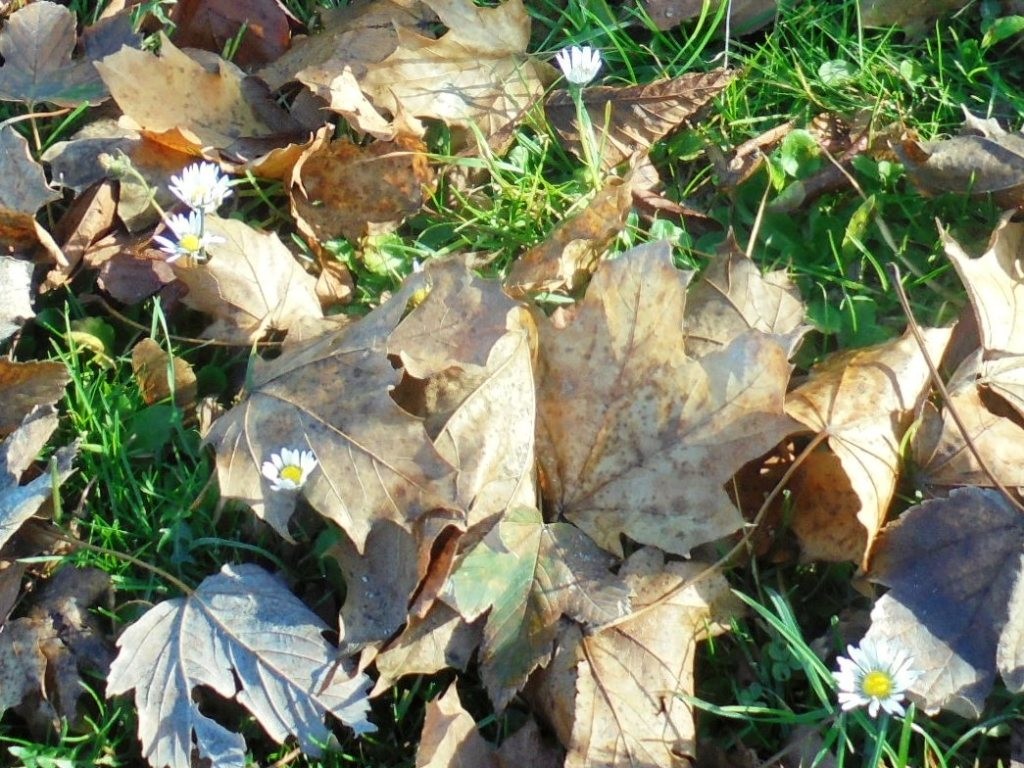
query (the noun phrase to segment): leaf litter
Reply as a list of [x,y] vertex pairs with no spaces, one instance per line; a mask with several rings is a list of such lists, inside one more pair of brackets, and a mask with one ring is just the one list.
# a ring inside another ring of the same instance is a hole
[[[529,53],[530,18],[517,0],[486,9],[464,0],[370,4],[325,13],[322,33],[293,41],[278,6],[266,4],[269,31],[241,48],[264,68],[254,77],[218,56],[219,37],[243,24],[210,0],[211,29],[181,29],[208,51],[182,50],[164,37],[159,55],[103,41],[84,46],[98,62],[72,59],[74,28],[67,10],[42,0],[12,14],[1,38],[0,93],[28,103],[98,102],[108,89],[122,116],[47,152],[53,179],[78,196],[57,240],[35,218],[57,195],[20,135],[7,125],[0,136],[3,220],[3,332],[13,333],[33,315],[31,257],[50,262],[52,288],[78,268],[103,269],[101,289],[132,302],[159,290],[207,318],[203,336],[238,346],[285,337],[276,357],[255,355],[241,395],[207,432],[222,497],[241,500],[286,541],[295,515],[317,514],[338,539],[325,555],[337,565],[348,591],[335,627],[327,625],[273,575],[254,565],[231,565],[151,609],[122,633],[107,681],[108,695],[135,691],[143,753],[153,766],[189,766],[195,754],[218,765],[244,765],[244,738],[203,712],[192,694],[202,687],[247,709],[275,742],[291,738],[312,755],[331,742],[327,712],[359,734],[372,730],[368,702],[404,676],[477,666],[494,710],[528,701],[553,729],[561,746],[546,745],[533,720],[497,747],[480,737],[454,689],[428,707],[418,763],[506,766],[543,752],[544,765],[673,766],[695,760],[694,689],[694,648],[740,612],[707,546],[736,541],[745,524],[727,486],[766,469],[768,457],[817,441],[788,481],[804,558],[854,561],[891,590],[875,603],[869,637],[901,639],[923,670],[911,693],[925,710],[977,715],[998,673],[1013,692],[1024,686],[1017,511],[1002,491],[1024,486],[1013,445],[1024,444],[1024,353],[1018,303],[1020,227],[1006,218],[979,259],[942,234],[976,316],[976,347],[949,378],[947,399],[934,398],[932,363],[942,359],[951,329],[923,329],[924,352],[910,336],[825,360],[800,384],[789,380],[807,321],[799,294],[781,271],[764,273],[732,243],[698,276],[676,268],[667,242],[613,254],[638,190],[658,199],[648,166],[651,147],[692,118],[737,75],[723,69],[640,86],[595,86],[584,91],[606,170],[629,165],[512,267],[506,281],[478,277],[463,256],[433,260],[366,316],[340,324],[323,311],[352,296],[351,276],[331,257],[330,241],[378,236],[419,212],[440,176],[423,140],[425,120],[443,121],[459,146],[473,126],[491,143],[521,122],[556,77],[552,67]],[[156,262],[144,242],[172,199],[161,186],[196,156],[216,161],[223,171],[285,182],[295,222],[315,259],[298,259],[289,244],[238,219],[210,217],[209,261]],[[73,467],[74,445],[57,450],[50,474],[31,470],[59,421],[52,405],[69,379],[63,364],[0,363],[5,474],[0,491],[5,546],[10,547]],[[15,647],[22,684],[2,686],[3,704],[41,722],[76,717],[79,667],[97,659],[57,629],[56,615],[75,625],[94,596],[71,597],[8,621],[2,654]],[[924,145],[909,137],[898,147],[924,190],[992,191],[1017,206],[1016,134],[968,117],[972,139]],[[138,344],[132,363],[147,403],[195,400],[196,374],[150,339]],[[919,466],[918,487],[936,494],[887,525],[907,439]],[[572,99],[556,90],[545,104],[549,122],[570,151],[583,155]],[[291,450],[314,458],[288,490],[274,490],[261,467]],[[330,113],[374,140],[333,140]],[[539,292],[574,299],[552,312],[532,301]],[[654,3],[666,28],[687,3]],[[774,3],[737,4],[754,21],[774,11]],[[145,290],[117,291],[146,272]],[[964,178],[981,150],[984,174]],[[276,100],[281,88],[300,88],[293,102]]]

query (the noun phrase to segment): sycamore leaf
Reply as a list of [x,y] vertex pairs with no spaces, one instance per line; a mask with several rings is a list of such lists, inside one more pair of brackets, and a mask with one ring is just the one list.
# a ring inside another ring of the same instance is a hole
[[76,40],[76,18],[71,11],[57,3],[41,0],[19,9],[8,18],[0,34],[0,54],[5,62],[0,68],[0,100],[30,103],[46,102],[65,107],[77,107],[83,102],[99,105],[108,95],[91,61],[72,61]]
[[315,291],[316,280],[302,269],[275,233],[261,233],[242,221],[208,216],[205,220],[208,232],[225,240],[208,246],[209,263],[198,265],[183,260],[173,263],[174,273],[190,290],[182,301],[192,308],[212,315],[217,319],[204,332],[204,336],[234,343],[247,344],[260,339],[270,330],[285,331],[304,320],[316,320],[324,317]]
[[[583,100],[595,131],[597,143],[602,148],[601,163],[605,171],[614,168],[637,153],[647,153],[653,144],[681,125],[722,91],[734,76],[734,72],[727,70],[715,70],[708,73],[690,73],[671,79],[637,86],[589,86],[583,93]],[[545,108],[548,119],[570,151],[583,158],[575,106],[569,91],[557,90],[548,98]]]
[[218,58],[215,71],[211,71],[173,45],[165,36],[161,36],[160,56],[126,47],[95,64],[123,114],[127,127],[135,128],[153,140],[189,154],[201,154],[230,147],[243,138],[270,137],[295,128],[282,109],[267,103],[267,97],[245,86],[245,75],[237,66]]
[[316,756],[331,734],[322,720],[328,712],[359,733],[376,730],[367,719],[369,678],[349,670],[323,635],[329,628],[273,576],[255,565],[224,566],[219,574],[206,578],[191,595],[157,604],[127,629],[118,640],[119,654],[111,666],[107,684],[108,697],[134,689],[143,754],[154,768],[190,768],[193,749],[220,768],[242,768],[246,765],[244,739],[200,712],[192,691],[202,685],[246,708],[275,742],[293,736],[305,752]]
[[515,295],[538,291],[563,291],[571,295],[583,288],[596,268],[599,259],[625,226],[627,216],[631,209],[632,197],[629,179],[608,178],[605,186],[600,190],[583,210],[560,223],[543,242],[529,249],[514,261],[506,283]]
[[52,496],[54,478],[61,481],[71,474],[73,461],[77,452],[77,445],[73,444],[57,451],[52,460],[53,471],[45,473],[24,485],[18,485],[24,470],[36,459],[39,452],[57,426],[56,411],[51,405],[37,409],[27,416],[19,429],[7,437],[0,445],[0,548],[4,545],[28,519],[38,512],[40,507]]
[[289,14],[280,0],[247,0],[244,4],[232,0],[179,0],[171,7],[169,16],[174,25],[174,43],[180,47],[198,48],[215,52],[221,52],[233,37],[241,36],[232,60],[244,68],[276,60],[288,49],[290,40]]
[[791,355],[807,329],[804,323],[805,309],[798,290],[790,281],[785,270],[778,270],[762,275],[755,263],[742,252],[730,233],[725,251],[714,258],[687,294],[686,321],[686,350],[689,355],[698,357],[723,348],[745,331],[752,329],[781,337]]
[[346,328],[298,344],[271,361],[254,361],[246,398],[215,422],[206,441],[216,448],[218,480],[223,495],[243,499],[284,537],[296,499],[295,492],[273,491],[261,472],[262,464],[284,448],[311,450],[320,463],[300,492],[323,515],[339,524],[361,552],[375,519],[389,519],[407,528],[427,509],[449,506],[455,494],[451,468],[435,450],[420,420],[399,407],[389,393],[400,376],[387,358],[386,339],[401,319],[408,301],[422,283],[412,279],[384,305]]
[[495,709],[502,711],[536,666],[545,664],[552,651],[560,617],[564,615],[587,626],[595,626],[623,615],[629,609],[629,591],[608,570],[614,562],[575,527],[564,523],[545,524],[536,508],[518,507],[508,512],[483,540],[466,554],[447,583],[443,597],[470,622],[489,610],[480,653],[482,676]]
[[450,126],[467,127],[474,124],[486,135],[491,135],[518,117],[543,94],[545,85],[553,79],[552,67],[527,57],[526,51],[530,38],[530,19],[521,0],[508,0],[497,7],[478,7],[470,0],[426,0],[426,4],[435,11],[447,30],[440,38],[436,39],[399,27],[397,49],[381,62],[366,62],[364,75],[359,78],[359,87],[377,106],[397,116],[401,113],[411,116],[440,119]]
[[635,593],[633,608],[637,617],[586,636],[573,626],[564,631],[552,664],[538,675],[537,686],[530,689],[531,696],[548,718],[568,752],[565,768],[674,768],[692,763],[696,752],[696,734],[693,710],[679,695],[694,692],[694,666],[696,643],[726,629],[725,618],[738,612],[725,578],[719,573],[679,590],[667,600],[662,598],[705,569],[704,563],[664,563],[664,555],[651,547],[636,552],[624,564],[619,574]]
[[36,316],[32,306],[32,277],[34,266],[31,262],[16,259],[6,256],[0,256],[0,342],[5,340],[18,330],[24,321]]
[[10,125],[4,125],[0,130],[0,167],[3,173],[0,183],[0,206],[11,211],[29,214],[33,214],[44,205],[59,199],[60,195],[48,186],[42,166],[32,158],[27,140]]
[[[929,369],[913,335],[908,331],[900,339],[828,358],[813,370],[809,381],[787,396],[787,412],[815,433],[826,432],[828,448],[835,454],[849,480],[846,487],[856,495],[857,502],[836,500],[842,484],[826,495],[812,493],[799,495],[796,500],[793,526],[808,557],[817,559],[862,561],[886,517],[895,489],[902,459],[901,442],[929,388]],[[924,333],[931,360],[940,360],[951,335],[951,329],[926,329]],[[802,476],[830,466],[813,463],[796,470]],[[828,483],[811,483],[811,487],[822,487]]]
[[387,341],[390,353],[399,356],[408,374],[424,380],[422,396],[425,425],[440,454],[458,470],[458,496],[461,506],[468,511],[467,526],[471,529],[514,505],[534,503],[536,496],[534,477],[536,404],[534,377],[536,328],[531,315],[501,291],[500,283],[477,279],[460,259],[428,264],[425,275],[432,289],[424,301],[407,316]]
[[930,714],[946,708],[968,717],[978,717],[995,678],[998,651],[1005,678],[1020,690],[1021,661],[1024,653],[1019,583],[1024,552],[1024,517],[997,491],[975,488],[955,489],[947,499],[927,501],[912,508],[884,530],[875,549],[869,577],[891,588],[874,606],[868,638],[891,640],[908,652],[921,676],[911,687],[912,696]]
[[754,330],[741,334],[723,349],[694,360],[683,355],[685,288],[690,276],[674,268],[669,247],[665,242],[640,247],[600,265],[584,300],[573,309],[563,329],[546,320],[539,321],[540,335],[538,452],[548,501],[611,553],[622,554],[620,535],[679,554],[733,532],[743,524],[722,486],[748,461],[766,452],[797,426],[782,411],[790,371],[786,349],[774,338]]
[[300,230],[314,243],[344,236],[353,241],[367,235],[392,231],[407,217],[419,211],[433,184],[433,173],[429,165],[423,142],[413,137],[399,136],[392,142],[377,141],[364,148],[344,139],[311,148],[296,164],[292,172],[291,195],[292,211]]

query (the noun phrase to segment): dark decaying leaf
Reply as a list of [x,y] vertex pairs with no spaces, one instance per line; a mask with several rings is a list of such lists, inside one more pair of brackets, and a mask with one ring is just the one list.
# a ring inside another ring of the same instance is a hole
[[609,570],[614,561],[576,528],[564,523],[545,524],[538,510],[522,506],[507,512],[491,532],[458,563],[442,596],[470,622],[488,611],[480,654],[482,676],[496,710],[502,711],[536,666],[545,664],[552,651],[560,617],[566,616],[586,626],[596,626],[622,616],[629,609],[629,591]]
[[668,30],[705,14],[713,15],[718,12],[723,2],[728,2],[728,10],[732,34],[743,35],[756,30],[771,22],[775,17],[777,10],[776,0],[710,0],[643,0],[643,6],[645,11],[660,30]]
[[0,32],[0,54],[5,62],[0,68],[0,100],[34,104],[46,102],[66,107],[77,107],[83,102],[97,104],[108,95],[91,61],[71,60],[76,42],[76,19],[71,11],[56,3],[42,0],[27,5],[11,15]]
[[925,32],[929,23],[940,15],[961,8],[967,4],[968,0],[860,0],[860,11],[862,23],[866,26],[879,27],[894,25],[902,27],[908,34],[919,34]]
[[906,139],[894,146],[910,177],[921,191],[928,194],[938,194],[943,192],[980,194],[991,193],[1005,207],[1019,207],[1024,205],[1024,134],[1007,132],[1001,128],[995,120],[980,120],[968,115],[967,133],[947,139],[927,142]]
[[546,500],[609,552],[622,555],[621,535],[684,556],[695,546],[727,535],[742,526],[742,518],[723,490],[724,483],[747,462],[763,454],[798,426],[783,413],[783,400],[790,369],[785,346],[760,331],[743,332],[722,349],[692,360],[683,352],[685,291],[690,275],[674,268],[669,246],[664,242],[639,247],[599,266],[584,299],[555,324],[543,317],[538,323],[540,333],[538,454]]
[[[601,161],[603,169],[610,170],[635,154],[647,152],[653,144],[681,125],[725,88],[735,73],[728,70],[715,70],[707,73],[690,73],[671,79],[638,86],[599,86],[588,88],[583,93],[584,103],[594,127],[597,143],[602,150]],[[548,119],[570,151],[583,158],[575,105],[568,91],[558,89],[547,100],[545,109]],[[607,121],[608,131],[604,130]]]
[[955,489],[947,499],[927,501],[912,508],[885,529],[876,546],[869,577],[891,588],[874,606],[868,637],[889,639],[908,652],[921,676],[911,687],[912,695],[930,714],[945,708],[969,717],[978,717],[996,676],[998,652],[1003,677],[1019,691],[1024,680],[1024,618],[1018,585],[1024,551],[1024,516],[997,491],[976,488]]
[[236,35],[242,35],[232,60],[246,68],[276,60],[288,49],[290,40],[289,14],[279,0],[248,0],[241,4],[234,0],[179,0],[170,8],[170,20],[175,23],[173,40],[178,47],[200,48],[219,54]]
[[245,739],[200,712],[192,691],[202,685],[246,708],[277,743],[292,735],[306,753],[318,755],[331,734],[323,722],[328,712],[359,733],[376,729],[367,719],[369,678],[350,670],[323,636],[329,628],[273,576],[255,565],[224,566],[219,574],[206,578],[193,594],[158,604],[129,627],[118,640],[119,654],[111,666],[107,686],[108,697],[134,689],[143,754],[154,768],[191,768],[193,750],[219,768],[245,768]]
[[314,471],[301,492],[319,513],[339,524],[361,552],[375,519],[389,519],[406,528],[426,510],[454,504],[453,470],[435,450],[421,422],[396,404],[389,391],[401,378],[387,357],[386,340],[402,318],[408,301],[422,283],[413,279],[376,311],[344,329],[296,345],[271,362],[254,361],[246,398],[215,423],[206,441],[216,448],[218,478],[222,494],[244,500],[284,537],[296,500],[295,492],[274,492],[261,473],[261,465],[284,448],[312,450],[321,468]]

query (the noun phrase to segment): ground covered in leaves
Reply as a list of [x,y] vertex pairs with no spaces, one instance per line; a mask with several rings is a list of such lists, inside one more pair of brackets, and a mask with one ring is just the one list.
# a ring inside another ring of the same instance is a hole
[[[1009,765],[1024,759],[1019,720],[1024,692],[1024,448],[1024,225],[1013,218],[1024,201],[1024,77],[1018,63],[1024,14],[1018,2],[697,2],[583,3],[372,0],[335,9],[267,0],[70,4],[41,1],[5,5],[0,36],[0,345],[0,746],[16,765],[588,766]],[[905,651],[913,667],[906,713],[876,717],[837,704],[836,656],[857,643]],[[571,43],[601,51],[597,80],[564,76],[552,56]],[[187,194],[193,172],[222,180],[206,199]]]

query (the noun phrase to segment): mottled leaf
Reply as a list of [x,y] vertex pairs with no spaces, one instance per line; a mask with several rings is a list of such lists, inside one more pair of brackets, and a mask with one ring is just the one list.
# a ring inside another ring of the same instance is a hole
[[629,607],[629,591],[612,576],[609,570],[614,561],[574,527],[564,523],[545,524],[537,510],[519,506],[506,514],[481,543],[469,551],[453,572],[443,597],[471,622],[488,610],[480,656],[483,679],[496,709],[502,711],[535,667],[545,664],[552,651],[559,618],[563,615],[590,627],[620,617]]

